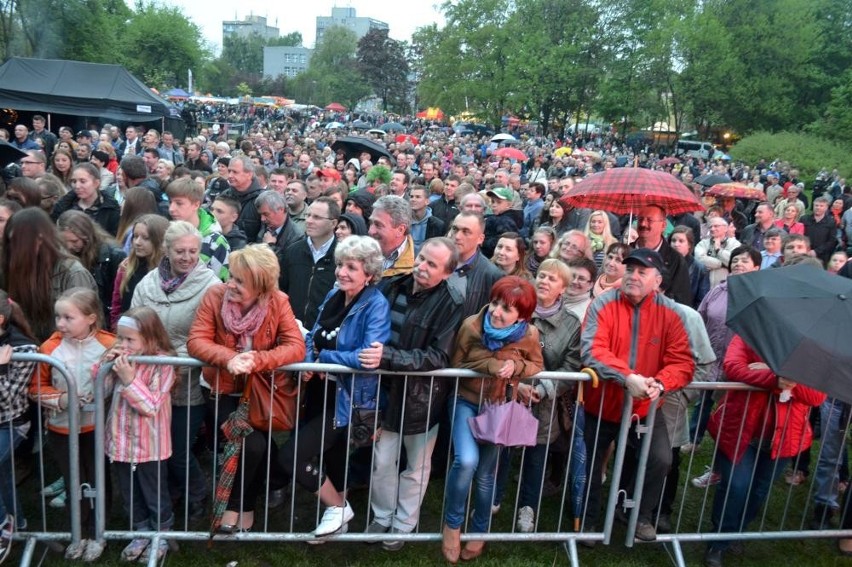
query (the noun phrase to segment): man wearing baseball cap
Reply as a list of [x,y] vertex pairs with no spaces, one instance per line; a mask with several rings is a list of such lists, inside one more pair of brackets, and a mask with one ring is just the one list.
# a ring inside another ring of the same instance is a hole
[[[585,435],[588,443],[594,440],[596,449],[588,448],[594,459],[589,477],[590,487],[584,524],[587,531],[595,531],[601,508],[602,469],[607,447],[617,439],[625,394],[633,397],[632,413],[640,419],[633,421],[627,443],[623,479],[612,479],[626,488],[629,496],[635,499],[631,484],[638,467],[638,452],[642,441],[636,429],[645,425],[650,403],[666,393],[682,388],[690,382],[695,367],[685,321],[673,302],[659,291],[665,263],[659,253],[649,248],[636,248],[622,262],[627,266],[620,288],[611,290],[597,297],[587,311],[581,338],[581,350],[584,364],[596,371],[601,381],[601,387],[587,389]],[[646,424],[652,431],[651,446],[645,473],[635,537],[643,542],[656,540],[653,510],[660,500],[663,485],[672,462],[672,453],[663,413],[657,410],[653,423]]]

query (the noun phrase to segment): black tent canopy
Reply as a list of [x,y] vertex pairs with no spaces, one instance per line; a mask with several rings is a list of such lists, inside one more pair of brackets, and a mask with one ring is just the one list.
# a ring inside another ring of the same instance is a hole
[[162,129],[184,130],[178,109],[155,94],[122,66],[62,60],[37,59],[13,57],[0,66],[0,107],[25,111],[95,117],[132,123],[159,122]]

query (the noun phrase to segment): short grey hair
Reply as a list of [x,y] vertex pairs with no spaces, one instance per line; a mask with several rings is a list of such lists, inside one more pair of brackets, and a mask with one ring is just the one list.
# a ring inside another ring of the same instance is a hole
[[339,264],[346,260],[354,260],[362,263],[365,273],[370,277],[370,283],[374,283],[381,279],[383,270],[383,263],[384,257],[377,241],[369,236],[358,236],[352,235],[342,242],[339,242],[335,249],[335,261]]
[[279,210],[286,209],[287,205],[286,201],[283,195],[275,191],[266,190],[260,193],[260,194],[255,200],[255,205],[258,209],[262,206],[267,206],[272,210]]
[[383,211],[388,214],[394,227],[404,225],[408,229],[411,225],[411,216],[412,216],[410,204],[403,198],[395,195],[386,195],[379,198],[373,205],[373,212],[379,211]]
[[187,221],[181,221],[171,221],[167,229],[164,234],[164,244],[167,249],[171,249],[174,242],[186,236],[191,236],[196,237],[200,245],[202,240],[202,236],[199,230]]
[[250,171],[252,174],[252,178],[255,178],[255,167],[249,156],[243,155],[239,155],[231,158],[229,164],[229,165],[239,161],[243,167],[243,171]]

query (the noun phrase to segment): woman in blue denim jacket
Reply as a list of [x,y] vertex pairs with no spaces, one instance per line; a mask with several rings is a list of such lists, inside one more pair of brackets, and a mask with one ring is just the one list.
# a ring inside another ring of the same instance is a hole
[[[326,379],[336,381],[335,396],[326,396],[326,410],[298,428],[298,435],[293,434],[279,453],[279,460],[284,470],[304,488],[316,493],[327,507],[319,524],[313,532],[317,537],[347,532],[347,523],[355,516],[345,497],[345,478],[349,439],[353,434],[350,424],[360,412],[381,409],[378,375],[372,374],[327,374]],[[358,360],[358,353],[376,341],[384,343],[390,339],[390,310],[387,300],[374,284],[381,278],[383,257],[377,242],[369,237],[353,236],[338,245],[335,251],[336,271],[336,287],[329,292],[320,308],[316,323],[306,338],[306,362],[337,364],[356,369],[363,368]],[[314,373],[303,373],[303,380],[314,379]],[[315,466],[318,460],[323,467]]]

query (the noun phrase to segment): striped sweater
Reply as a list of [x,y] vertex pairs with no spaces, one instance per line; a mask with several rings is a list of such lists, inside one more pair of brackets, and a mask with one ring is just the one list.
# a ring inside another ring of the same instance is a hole
[[175,379],[174,367],[170,366],[149,365],[137,364],[134,379],[130,384],[124,385],[116,378],[111,407],[107,420],[105,446],[107,455],[111,461],[130,463],[134,464],[168,459],[172,453],[172,444],[170,432],[171,416],[171,392]]

